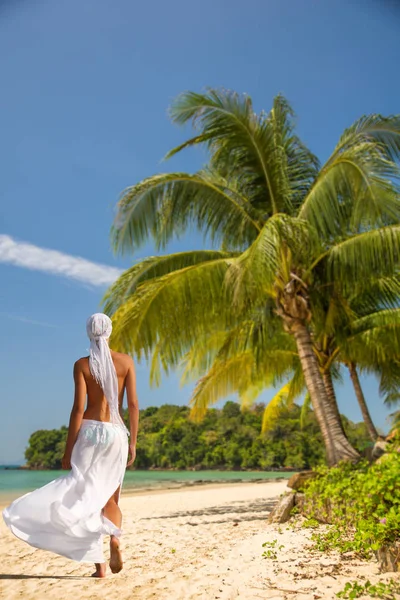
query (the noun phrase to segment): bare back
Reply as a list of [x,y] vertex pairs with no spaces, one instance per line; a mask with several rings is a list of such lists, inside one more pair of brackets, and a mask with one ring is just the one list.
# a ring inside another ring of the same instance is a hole
[[[86,409],[83,415],[83,419],[89,419],[106,422],[110,422],[110,413],[107,400],[101,387],[95,380],[91,374],[89,366],[89,357],[85,357],[80,359],[76,362],[75,367],[80,373],[81,380],[84,379],[86,390],[87,400]],[[112,360],[116,370],[118,381],[118,392],[119,408],[121,415],[124,394],[133,365],[132,360],[128,355],[111,351]]]

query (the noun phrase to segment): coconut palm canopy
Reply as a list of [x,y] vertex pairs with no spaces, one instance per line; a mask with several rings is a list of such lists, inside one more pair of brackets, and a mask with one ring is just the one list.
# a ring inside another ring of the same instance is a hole
[[[391,385],[398,367],[393,352],[376,364],[359,341],[363,337],[384,336],[381,310],[386,309],[390,321],[398,306],[398,273],[400,257],[399,192],[400,116],[371,115],[362,118],[344,132],[328,161],[322,166],[296,135],[292,108],[282,96],[275,98],[271,112],[255,114],[250,98],[229,91],[209,90],[206,94],[185,93],[176,100],[171,109],[172,120],[180,125],[191,122],[196,135],[167,155],[173,155],[192,145],[206,145],[210,161],[196,174],[172,173],[155,175],[124,191],[111,235],[117,252],[132,252],[151,237],[160,249],[194,225],[210,239],[214,249],[151,257],[128,269],[108,291],[103,305],[114,321],[113,344],[117,349],[152,359],[152,378],[159,383],[161,368],[166,372],[186,360],[185,378],[190,374],[200,378],[192,400],[198,414],[211,403],[234,390],[248,403],[265,387],[291,380],[281,394],[294,398],[306,386],[325,441],[328,463],[358,458],[343,432],[336,404],[323,379],[320,354],[329,349],[328,357],[340,346],[343,360],[355,362],[358,342],[358,359],[366,369],[377,367]],[[397,331],[392,322],[386,330]],[[325,370],[331,374],[332,359]],[[329,347],[333,337],[335,349]]]

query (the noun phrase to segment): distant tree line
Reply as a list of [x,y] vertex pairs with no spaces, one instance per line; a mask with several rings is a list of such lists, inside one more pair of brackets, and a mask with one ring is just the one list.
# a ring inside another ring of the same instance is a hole
[[[262,416],[265,408],[264,404],[257,404],[250,409],[241,410],[237,403],[228,400],[222,409],[209,409],[200,424],[189,419],[189,407],[168,404],[158,407],[151,407],[141,410],[136,459],[134,469],[259,469],[264,470],[284,468],[302,469],[312,467],[325,462],[325,451],[320,431],[312,410],[300,421],[301,409],[298,405],[282,409],[271,432],[261,435]],[[68,429],[64,426],[57,430],[39,430],[31,435],[25,456],[29,469],[60,469]],[[342,415],[343,424],[350,441],[357,449],[362,450],[370,443],[364,423],[355,424]]]

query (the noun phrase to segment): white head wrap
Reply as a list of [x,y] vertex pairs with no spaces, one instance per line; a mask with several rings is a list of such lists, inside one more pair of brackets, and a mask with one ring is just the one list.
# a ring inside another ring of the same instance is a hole
[[127,431],[119,412],[118,387],[118,381],[116,371],[112,359],[108,343],[108,339],[111,335],[112,329],[112,324],[111,319],[106,315],[101,313],[97,313],[88,318],[86,325],[87,333],[90,340],[89,366],[92,375],[103,390],[109,406],[110,412],[110,419],[112,423],[120,425]]

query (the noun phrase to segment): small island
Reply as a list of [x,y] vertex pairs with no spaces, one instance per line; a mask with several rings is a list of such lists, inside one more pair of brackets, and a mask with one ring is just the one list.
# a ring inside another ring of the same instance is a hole
[[[190,409],[185,406],[166,404],[159,407],[148,407],[140,411],[140,422],[135,469],[208,470],[232,470],[295,471],[312,468],[325,463],[325,452],[322,437],[313,411],[308,407],[301,407],[294,403],[291,407],[283,407],[263,434],[262,421],[266,405],[260,403],[242,411],[237,402],[227,401],[222,409],[209,409],[201,422],[194,422],[190,417]],[[59,429],[35,431],[30,437],[25,456],[27,469],[60,469],[68,429],[64,426]],[[343,424],[350,441],[362,453],[372,445],[364,422],[357,424],[342,416]]]

